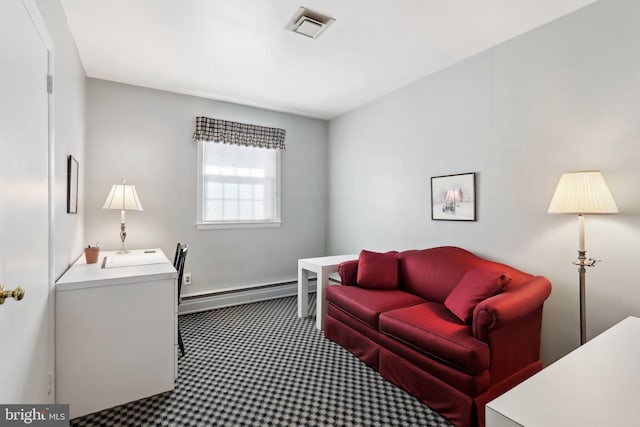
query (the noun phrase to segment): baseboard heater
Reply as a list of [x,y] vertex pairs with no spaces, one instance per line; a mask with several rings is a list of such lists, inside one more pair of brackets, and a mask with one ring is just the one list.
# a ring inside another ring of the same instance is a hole
[[[179,309],[179,314],[185,314],[199,312],[219,308],[292,296],[297,296],[297,281],[284,282],[271,284],[218,291],[194,295],[187,295],[183,296]],[[316,292],[316,278],[309,278],[309,292]]]

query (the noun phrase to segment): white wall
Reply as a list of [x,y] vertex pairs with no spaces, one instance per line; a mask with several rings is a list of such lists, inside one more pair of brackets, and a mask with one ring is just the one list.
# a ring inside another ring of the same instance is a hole
[[[83,225],[84,211],[83,207],[85,168],[84,160],[85,126],[85,73],[74,42],[71,36],[60,1],[35,0],[54,43],[55,54],[54,97],[54,145],[54,165],[55,173],[54,196],[54,242],[55,246],[54,261],[54,273],[56,280],[81,255],[84,242],[83,233]],[[67,157],[70,153],[79,161],[80,167],[78,203],[78,214],[66,214],[67,196]]]
[[[601,168],[622,214],[586,218],[587,256],[605,260],[587,271],[587,303],[588,337],[592,337],[628,315],[640,315],[640,285],[635,274],[635,261],[640,245],[640,201],[637,184],[640,180],[640,49],[640,3],[633,0],[601,0],[592,5],[421,80],[330,122],[328,159],[329,201],[328,253],[356,252],[363,248],[377,250],[419,248],[456,244],[489,258],[508,263],[531,273],[549,277],[554,291],[545,306],[542,355],[545,362],[551,362],[579,345],[578,283],[577,268],[570,263],[577,255],[577,217],[548,215],[546,211],[561,172]],[[478,221],[470,223],[434,221],[430,219],[430,176],[477,171]]]
[[[193,284],[183,289],[184,294],[196,293],[296,279],[297,258],[325,255],[326,246],[326,122],[277,112],[93,79],[87,79],[86,218],[85,236],[88,242],[99,242],[103,250],[117,249],[119,245],[119,212],[101,210],[112,184],[119,183],[123,175],[137,190],[145,211],[127,213],[127,246],[131,248],[160,247],[172,258],[177,242],[189,242],[190,249],[184,270],[193,274]],[[196,215],[196,144],[191,140],[195,119],[198,115],[286,129],[286,149],[282,154],[282,228],[196,231],[195,227]]]

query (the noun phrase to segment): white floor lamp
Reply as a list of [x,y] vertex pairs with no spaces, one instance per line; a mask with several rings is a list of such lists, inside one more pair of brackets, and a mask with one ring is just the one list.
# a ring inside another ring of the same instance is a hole
[[580,315],[580,333],[581,345],[586,342],[585,279],[586,267],[591,267],[595,265],[596,261],[590,258],[586,258],[584,231],[584,214],[611,214],[618,213],[617,206],[600,171],[581,171],[566,173],[562,175],[549,206],[548,213],[578,214],[579,224],[579,238],[578,259],[572,263],[579,267]]

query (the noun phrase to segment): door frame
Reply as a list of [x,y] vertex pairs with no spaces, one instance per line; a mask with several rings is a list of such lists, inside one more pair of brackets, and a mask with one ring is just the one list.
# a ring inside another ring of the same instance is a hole
[[55,198],[55,108],[53,84],[55,73],[55,65],[54,44],[47,27],[35,0],[21,0],[47,52],[47,76],[42,77],[53,83],[47,84],[48,96],[48,142],[47,146],[48,152],[48,259],[48,294],[47,307],[48,329],[48,373],[49,377],[48,394],[49,403],[55,403],[55,290],[54,253],[55,249],[54,240]]

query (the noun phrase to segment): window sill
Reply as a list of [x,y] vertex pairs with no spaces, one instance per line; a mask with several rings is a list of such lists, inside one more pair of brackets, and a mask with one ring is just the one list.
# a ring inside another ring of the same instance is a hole
[[227,222],[216,222],[196,223],[195,225],[197,230],[209,230],[232,229],[244,229],[267,228],[277,228],[281,227],[281,220],[275,221],[249,221]]

